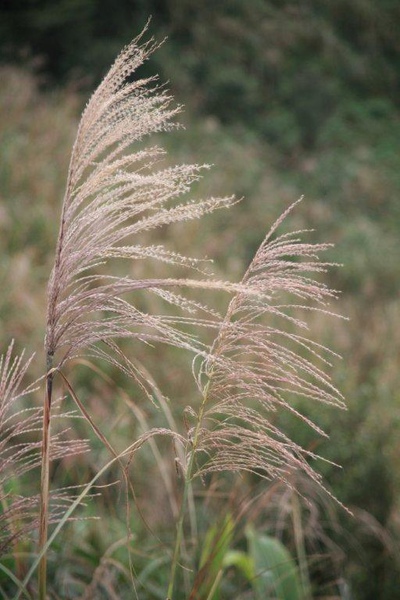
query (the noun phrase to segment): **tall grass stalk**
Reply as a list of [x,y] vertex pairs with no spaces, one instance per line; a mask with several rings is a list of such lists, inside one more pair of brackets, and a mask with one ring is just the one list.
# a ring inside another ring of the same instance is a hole
[[208,387],[207,385],[200,409],[196,426],[193,436],[189,440],[190,446],[188,463],[185,469],[185,473],[183,490],[180,510],[178,518],[174,550],[172,559],[170,577],[169,581],[167,598],[172,600],[175,586],[176,572],[180,557],[183,537],[184,521],[189,492],[195,468],[196,452],[200,428],[202,426],[204,410],[207,400],[207,391]]
[[39,566],[38,578],[39,600],[46,600],[47,578],[47,552],[42,552],[47,542],[48,532],[49,510],[50,445],[50,434],[51,412],[53,383],[52,356],[48,354],[46,365],[47,369],[45,395],[43,410],[42,458],[41,471],[40,517],[39,534],[39,552],[42,556]]
[[[142,444],[158,435],[167,435],[185,450],[182,462],[184,479],[167,594],[173,599],[184,536],[185,513],[194,478],[221,471],[248,471],[269,479],[277,478],[290,484],[292,471],[301,470],[317,482],[322,480],[310,464],[317,456],[296,444],[274,425],[270,414],[285,409],[324,435],[320,429],[294,408],[293,397],[343,407],[343,400],[322,367],[329,365],[330,351],[292,329],[307,331],[307,324],[297,313],[316,309],[331,315],[327,305],[337,295],[313,277],[331,265],[319,261],[319,255],[331,245],[302,242],[302,232],[277,235],[278,228],[296,203],[281,216],[266,235],[239,284],[217,279],[205,270],[201,261],[181,255],[159,244],[145,243],[141,235],[171,224],[195,219],[236,203],[234,197],[195,199],[187,198],[191,186],[209,165],[160,166],[165,153],[159,146],[142,146],[147,135],[176,128],[174,120],[180,109],[155,79],[135,79],[134,72],[157,47],[152,41],[143,44],[140,36],[123,50],[91,98],[82,115],[71,156],[54,265],[49,281],[45,346],[47,370],[43,410],[38,592],[40,600],[45,600],[47,593],[47,550],[55,532],[49,536],[50,506],[49,466],[52,455],[51,431],[54,375],[59,372],[85,420],[120,464],[119,456],[91,418],[61,370],[70,359],[84,355],[108,361],[129,376],[149,399],[158,395],[150,375],[120,350],[118,340],[126,339],[135,347],[162,343],[192,353],[194,375],[200,399],[198,411],[191,405],[185,409],[192,423],[185,436],[172,427],[149,429],[120,456],[131,456]],[[155,260],[174,268],[174,276],[141,278],[109,272],[110,265],[128,259],[133,262]],[[163,313],[149,314],[136,301],[138,293],[161,299]],[[208,305],[203,298],[219,292],[232,297],[225,315]],[[216,338],[210,346],[199,333],[206,330]],[[184,268],[184,276],[175,276],[175,270]],[[193,299],[194,292],[203,294],[201,300]]]
[[298,497],[294,494],[292,494],[291,501],[291,511],[295,543],[296,549],[296,553],[299,565],[299,569],[302,586],[304,600],[312,600],[312,590],[309,575],[309,571],[307,561],[307,555],[305,545],[305,541],[301,515],[301,506]]

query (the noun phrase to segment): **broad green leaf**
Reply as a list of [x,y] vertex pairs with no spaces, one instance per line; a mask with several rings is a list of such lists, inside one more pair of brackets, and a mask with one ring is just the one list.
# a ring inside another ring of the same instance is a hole
[[249,527],[246,532],[248,543],[248,551],[253,563],[254,573],[252,584],[257,600],[264,600],[268,599],[281,600],[302,600],[302,589],[297,566],[293,558],[283,544],[278,540],[270,536],[257,534],[253,528]]

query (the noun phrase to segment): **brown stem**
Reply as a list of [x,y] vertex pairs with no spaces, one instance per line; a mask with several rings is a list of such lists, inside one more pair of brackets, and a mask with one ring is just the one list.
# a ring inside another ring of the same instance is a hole
[[[39,553],[41,553],[46,545],[48,534],[49,510],[49,473],[50,451],[50,423],[53,381],[53,374],[52,367],[53,357],[51,353],[47,353],[47,368],[46,387],[43,411],[42,450],[41,483],[40,517],[39,530]],[[46,600],[47,574],[47,552],[43,552],[39,565],[38,580],[39,596],[39,600]]]

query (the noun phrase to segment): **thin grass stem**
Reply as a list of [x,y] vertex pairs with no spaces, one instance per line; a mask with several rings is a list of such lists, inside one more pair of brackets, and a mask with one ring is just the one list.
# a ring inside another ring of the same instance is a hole
[[39,525],[39,553],[41,557],[38,572],[38,586],[39,600],[46,600],[47,580],[47,552],[42,550],[46,547],[48,533],[49,511],[49,476],[50,454],[50,423],[53,383],[53,370],[52,372],[53,356],[49,352],[47,355],[47,365],[46,387],[43,412],[42,447],[41,480],[40,520]]
[[177,525],[177,530],[174,549],[167,595],[167,600],[172,600],[175,586],[176,576],[176,572],[180,556],[183,539],[183,529],[186,510],[186,505],[188,500],[195,464],[195,455],[199,434],[208,397],[208,391],[210,383],[210,379],[204,388],[203,400],[199,412],[196,426],[193,437],[191,441],[191,451],[185,475],[185,479],[181,505]]
[[299,562],[301,582],[304,600],[312,600],[312,594],[307,561],[307,555],[304,540],[304,533],[301,518],[301,510],[299,500],[294,492],[292,495],[292,519],[295,541],[297,557]]

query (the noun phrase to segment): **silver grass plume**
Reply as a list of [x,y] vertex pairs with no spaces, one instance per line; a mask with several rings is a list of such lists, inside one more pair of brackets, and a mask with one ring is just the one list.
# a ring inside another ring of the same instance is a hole
[[[318,261],[317,254],[330,245],[303,243],[297,233],[274,238],[275,232],[292,207],[276,222],[257,252],[241,282],[237,284],[205,278],[156,278],[140,279],[104,274],[104,266],[113,258],[140,260],[149,258],[184,267],[197,267],[196,261],[166,249],[161,245],[145,245],[136,241],[140,234],[171,223],[193,219],[233,203],[234,197],[188,200],[185,195],[207,165],[184,165],[162,168],[157,165],[165,153],[159,146],[143,147],[143,139],[150,134],[173,129],[176,125],[172,120],[181,109],[171,106],[171,97],[151,79],[132,80],[132,75],[157,47],[152,41],[142,44],[140,36],[122,51],[84,109],[71,157],[54,266],[49,284],[46,347],[49,370],[58,351],[57,367],[84,348],[105,359],[109,353],[97,343],[105,341],[110,351],[109,360],[125,369],[115,339],[127,337],[143,342],[163,342],[192,351],[202,362],[197,379],[203,399],[199,413],[188,407],[195,419],[189,451],[209,457],[198,463],[202,473],[222,469],[260,471],[267,477],[286,477],[288,466],[305,469],[313,478],[317,477],[307,461],[313,456],[300,448],[273,425],[271,415],[279,408],[297,414],[290,401],[294,396],[343,407],[343,399],[321,367],[315,366],[315,361],[328,364],[329,351],[305,336],[287,331],[288,322],[305,331],[308,324],[294,314],[297,310],[325,310],[325,304],[336,295],[324,285],[311,279],[311,275],[325,270],[329,265]],[[187,311],[186,316],[156,315],[144,312],[126,299],[128,293],[144,289]],[[224,319],[204,304],[185,298],[181,289],[223,290],[234,295]],[[184,328],[188,325],[210,328],[218,334],[211,349]],[[130,372],[140,382],[141,377],[132,362]],[[320,429],[298,414],[321,434]]]
[[[25,386],[24,382],[33,357],[25,359],[24,352],[18,355],[13,354],[14,343],[11,342],[5,354],[0,356],[0,504],[2,508],[0,518],[0,556],[9,545],[17,542],[21,537],[26,535],[37,526],[37,519],[35,515],[39,502],[39,497],[30,486],[28,495],[24,495],[23,485],[20,485],[21,477],[40,466],[41,459],[40,455],[41,443],[38,439],[43,419],[43,408],[28,406],[26,401],[38,388],[39,380]],[[59,431],[52,436],[50,460],[62,459],[82,452],[88,449],[84,440],[65,440],[66,427],[62,425]],[[73,412],[60,412],[59,402],[55,402],[56,418],[64,423],[75,416]],[[51,502],[55,506],[65,494],[56,491]],[[52,509],[50,518],[53,523],[58,519],[57,511]]]
[[[202,400],[198,412],[188,406],[188,418],[193,419],[193,427],[188,430],[184,491],[167,596],[172,597],[183,531],[183,513],[190,483],[195,476],[222,470],[255,472],[269,478],[279,477],[290,484],[290,471],[300,469],[319,482],[319,477],[309,464],[314,455],[302,449],[273,424],[273,413],[281,409],[287,410],[303,419],[321,433],[318,428],[296,412],[291,402],[296,397],[343,407],[343,400],[322,368],[328,363],[329,351],[304,336],[288,330],[287,324],[306,330],[306,323],[295,312],[313,309],[327,312],[326,303],[336,295],[322,284],[312,279],[312,275],[325,270],[328,264],[319,262],[316,254],[328,248],[327,244],[309,244],[301,241],[297,234],[273,236],[288,211],[277,221],[260,247],[240,283],[219,281],[202,274],[196,261],[158,245],[142,243],[142,234],[169,224],[198,218],[217,209],[231,206],[235,201],[233,197],[193,200],[186,198],[192,184],[208,165],[185,165],[163,168],[159,164],[165,153],[159,146],[143,146],[146,136],[175,128],[174,119],[181,109],[172,105],[172,99],[154,78],[137,80],[132,75],[157,47],[152,41],[142,44],[140,36],[122,51],[84,110],[71,156],[54,266],[49,282],[46,338],[47,384],[44,414],[42,485],[42,506],[39,547],[44,548],[47,537],[47,517],[49,437],[53,374],[68,360],[84,351],[108,359],[130,373],[144,389],[149,382],[139,367],[120,352],[116,341],[123,338],[145,343],[163,342],[195,353],[194,370]],[[172,265],[195,269],[196,278],[146,278],[120,277],[106,272],[112,259],[153,259]],[[132,302],[134,291],[146,291],[185,311],[179,316],[146,313]],[[232,298],[224,318],[205,304],[185,297],[184,292],[191,289],[228,292]],[[193,326],[211,329],[217,336],[211,348],[193,333]],[[147,432],[134,444],[135,448],[158,433],[183,441],[177,431],[162,429]],[[44,556],[39,573],[39,595],[41,600],[46,598],[46,560]]]
[[[45,550],[49,520],[49,463],[51,452],[50,428],[52,417],[53,378],[67,360],[85,351],[106,359],[126,370],[126,358],[120,359],[116,339],[127,338],[141,342],[162,342],[192,351],[206,353],[207,349],[194,335],[184,330],[187,325],[214,326],[215,313],[200,303],[186,298],[179,292],[180,288],[220,289],[234,292],[242,288],[238,285],[203,278],[135,279],[129,276],[119,277],[104,273],[108,263],[114,258],[136,260],[155,259],[171,265],[197,268],[197,262],[158,245],[144,245],[138,242],[138,235],[169,224],[196,218],[232,204],[234,198],[214,198],[193,201],[185,196],[206,166],[190,165],[162,168],[158,164],[166,153],[157,146],[136,149],[146,136],[177,127],[172,121],[181,108],[171,106],[171,97],[151,79],[134,80],[131,76],[157,46],[152,41],[139,46],[140,36],[123,50],[85,108],[79,126],[70,161],[54,265],[49,283],[45,346],[47,371],[43,418],[41,489],[41,508],[39,532],[39,550],[43,556],[39,568],[39,599],[44,600],[46,596],[47,562]],[[186,309],[188,316],[150,315],[127,300],[128,295],[140,289],[161,296],[167,303]],[[144,390],[148,384],[134,364],[130,372]],[[204,311],[205,319],[190,316],[196,311]],[[176,432],[161,430],[167,435],[178,436]],[[152,436],[162,432],[154,429]]]
[[[184,267],[196,267],[196,261],[168,250],[161,245],[144,245],[134,241],[140,234],[168,224],[195,218],[232,204],[233,198],[214,198],[195,201],[184,197],[206,165],[182,165],[169,168],[158,168],[157,164],[166,153],[156,146],[139,149],[134,148],[149,134],[170,130],[176,126],[171,120],[180,111],[180,107],[171,107],[171,98],[161,89],[156,89],[153,79],[130,80],[131,76],[156,47],[150,42],[140,47],[137,39],[123,50],[92,97],[83,113],[71,157],[54,268],[49,282],[46,348],[50,366],[54,353],[63,348],[58,365],[83,348],[95,347],[96,343],[122,337],[130,337],[143,341],[160,341],[196,351],[200,349],[193,338],[180,329],[181,320],[144,313],[124,299],[127,294],[137,290],[148,290],[161,296],[168,302],[193,311],[204,307],[185,298],[174,290],[181,288],[198,288],[236,290],[237,286],[224,282],[190,279],[136,279],[95,273],[95,269],[114,258],[141,259],[149,258]],[[196,320],[187,317],[185,324]]]
[[38,496],[25,496],[19,484],[20,478],[26,473],[40,464],[40,442],[37,442],[37,433],[40,429],[41,419],[41,410],[36,408],[24,408],[20,403],[35,387],[23,388],[23,381],[33,357],[24,361],[24,354],[13,356],[13,342],[11,342],[5,354],[0,356],[0,503],[1,507],[0,524],[0,555],[4,555],[11,545],[16,545],[22,536],[26,537],[35,527],[35,510],[38,504]]
[[270,479],[279,478],[290,484],[291,474],[298,470],[304,471],[312,478],[320,482],[320,477],[309,464],[310,459],[317,458],[314,454],[301,448],[272,423],[276,410],[287,410],[312,427],[321,435],[325,435],[323,431],[294,408],[295,399],[305,399],[344,408],[343,398],[322,367],[330,366],[328,358],[336,353],[293,330],[307,331],[307,324],[300,314],[310,310],[318,310],[330,314],[326,303],[337,296],[335,292],[311,278],[312,274],[323,272],[332,265],[318,261],[319,253],[328,249],[330,244],[304,243],[299,236],[304,232],[295,232],[274,237],[275,232],[297,201],[275,223],[256,253],[241,282],[243,289],[233,297],[208,357],[202,361],[197,377],[198,384],[203,400],[200,411],[196,416],[196,425],[190,433],[195,436],[193,451],[198,457],[195,475],[216,471],[249,471]]

